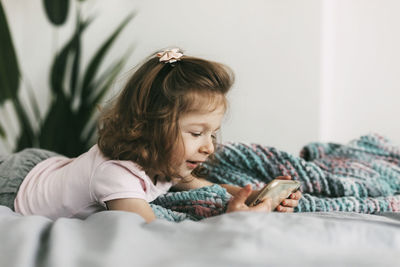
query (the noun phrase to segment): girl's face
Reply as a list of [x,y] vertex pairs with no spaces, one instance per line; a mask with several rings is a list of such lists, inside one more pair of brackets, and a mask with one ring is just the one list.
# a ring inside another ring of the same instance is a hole
[[182,137],[183,145],[178,146],[174,153],[177,159],[175,163],[177,167],[179,178],[185,178],[189,176],[194,169],[208,158],[208,156],[214,152],[214,147],[213,142],[220,127],[225,111],[225,107],[221,106],[215,109],[191,112],[185,114],[180,117],[179,122],[180,132]]

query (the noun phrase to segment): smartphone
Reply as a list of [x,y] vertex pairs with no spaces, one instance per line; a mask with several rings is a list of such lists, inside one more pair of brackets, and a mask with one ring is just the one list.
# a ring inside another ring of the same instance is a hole
[[290,196],[290,194],[298,190],[301,185],[299,181],[291,180],[274,179],[261,189],[259,194],[252,199],[248,199],[245,203],[249,206],[254,206],[258,204],[263,198],[267,197],[271,198],[272,202],[272,210],[274,210],[282,201]]

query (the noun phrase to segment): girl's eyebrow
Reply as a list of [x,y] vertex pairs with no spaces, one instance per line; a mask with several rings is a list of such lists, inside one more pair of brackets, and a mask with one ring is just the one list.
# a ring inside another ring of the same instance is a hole
[[[187,125],[190,126],[202,126],[202,127],[207,129],[211,128],[209,124],[207,123],[191,123]],[[218,131],[220,128],[220,126],[218,126],[218,128],[213,131]]]

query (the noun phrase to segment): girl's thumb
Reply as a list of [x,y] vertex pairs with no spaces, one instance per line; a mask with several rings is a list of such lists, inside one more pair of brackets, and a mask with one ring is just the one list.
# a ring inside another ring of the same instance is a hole
[[236,198],[237,201],[241,202],[245,202],[248,197],[251,193],[252,192],[251,185],[249,185],[249,184],[245,186],[239,190],[235,198]]

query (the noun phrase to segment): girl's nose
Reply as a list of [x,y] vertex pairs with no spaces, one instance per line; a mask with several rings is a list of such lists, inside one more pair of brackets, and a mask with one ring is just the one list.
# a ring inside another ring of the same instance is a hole
[[214,146],[212,138],[207,138],[207,141],[201,146],[200,151],[201,153],[212,154],[214,151]]

